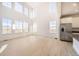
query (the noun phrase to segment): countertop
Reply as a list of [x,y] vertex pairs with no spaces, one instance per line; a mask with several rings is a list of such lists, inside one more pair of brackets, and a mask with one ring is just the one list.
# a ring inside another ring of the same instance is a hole
[[77,38],[75,39],[79,41],[79,28],[75,28],[77,27],[73,28],[72,27],[72,32],[73,38]]
[[74,38],[79,41],[79,33],[72,33],[73,37]]
[[72,33],[79,33],[79,28],[72,28]]

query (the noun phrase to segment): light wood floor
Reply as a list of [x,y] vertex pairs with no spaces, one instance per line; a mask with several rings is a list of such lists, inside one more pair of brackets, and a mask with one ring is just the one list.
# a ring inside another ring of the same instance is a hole
[[4,55],[9,56],[73,56],[77,55],[73,49],[72,44],[71,42],[66,42],[54,39],[46,38],[48,37],[36,36],[27,36],[29,37],[25,37],[16,39],[3,42],[0,42],[0,46],[6,44],[8,44],[8,46],[0,55],[6,56]]

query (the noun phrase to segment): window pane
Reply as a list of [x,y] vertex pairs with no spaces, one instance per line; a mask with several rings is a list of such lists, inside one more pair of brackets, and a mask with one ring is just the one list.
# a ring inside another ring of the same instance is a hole
[[23,30],[24,32],[28,32],[28,24],[29,23],[25,22],[23,24]]
[[23,32],[22,31],[22,22],[20,21],[15,21],[13,25],[13,29],[15,33]]
[[56,21],[51,21],[50,24],[51,28],[53,26],[56,26]]
[[54,20],[49,22],[49,27],[50,33],[56,33],[56,21]]
[[37,24],[35,23],[33,23],[33,32],[37,32]]
[[37,9],[33,9],[33,18],[35,18],[37,14]]
[[18,28],[20,33],[21,31],[22,33],[22,22],[19,21],[19,25],[18,23],[19,27]]
[[10,2],[2,2],[2,5],[7,7],[12,8],[12,3]]
[[2,34],[7,34],[7,27],[3,27],[2,30]]
[[13,30],[16,30],[16,27],[15,22],[12,27]]
[[28,11],[29,13],[28,8],[24,8],[24,13],[27,17],[28,15]]
[[31,11],[30,9],[29,15],[31,19],[36,17],[37,9],[32,9]]
[[15,21],[13,25],[13,29],[15,33],[18,33],[18,29],[19,25],[18,26],[18,21]]
[[2,21],[3,23],[2,24],[3,26],[7,26],[7,22],[8,24],[7,19],[4,18]]
[[19,3],[15,3],[15,10],[21,13],[23,13],[23,6]]
[[11,33],[12,29],[11,31],[12,21],[11,20],[7,18],[3,18],[2,21],[2,34],[3,34]]
[[33,16],[33,10],[30,10],[29,15],[29,16],[32,20]]

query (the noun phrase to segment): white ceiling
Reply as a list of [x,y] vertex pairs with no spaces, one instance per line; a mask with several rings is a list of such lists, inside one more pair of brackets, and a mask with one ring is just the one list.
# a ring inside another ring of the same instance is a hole
[[38,6],[42,3],[39,2],[28,2],[27,4],[33,8],[39,7]]

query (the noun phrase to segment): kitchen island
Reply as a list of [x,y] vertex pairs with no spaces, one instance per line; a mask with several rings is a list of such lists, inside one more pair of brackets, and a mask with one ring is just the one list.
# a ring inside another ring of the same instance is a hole
[[79,55],[79,33],[73,33],[73,47],[77,54]]

